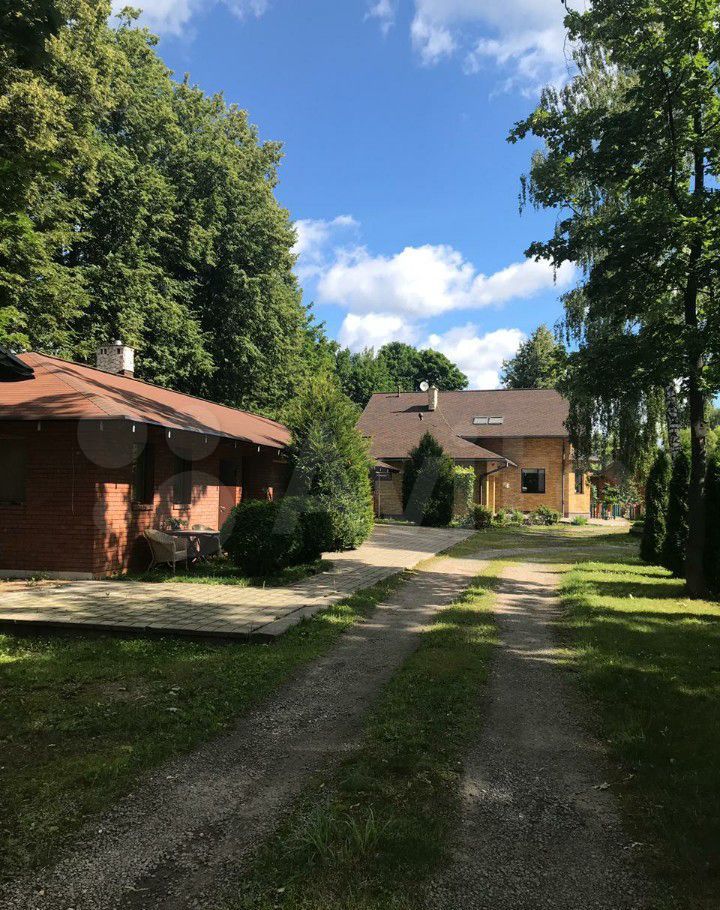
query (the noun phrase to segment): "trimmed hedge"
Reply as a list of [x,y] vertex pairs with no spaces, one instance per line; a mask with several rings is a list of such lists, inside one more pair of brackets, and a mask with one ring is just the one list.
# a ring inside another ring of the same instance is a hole
[[252,500],[242,503],[234,508],[223,529],[224,545],[232,562],[248,575],[255,576],[269,575],[285,567],[315,561],[332,543],[332,520],[327,513],[320,511],[304,511],[301,498],[287,497],[279,502]]

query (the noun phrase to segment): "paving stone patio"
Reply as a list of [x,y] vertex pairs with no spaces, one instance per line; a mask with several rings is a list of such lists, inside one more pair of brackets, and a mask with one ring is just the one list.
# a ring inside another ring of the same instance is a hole
[[273,639],[303,619],[353,593],[409,568],[468,537],[471,532],[457,529],[436,529],[397,525],[378,525],[369,539],[355,551],[325,555],[334,564],[331,570],[287,587],[266,589],[223,585],[110,581],[80,581],[60,586],[28,589],[5,594],[0,601],[0,627],[61,628],[239,638]]

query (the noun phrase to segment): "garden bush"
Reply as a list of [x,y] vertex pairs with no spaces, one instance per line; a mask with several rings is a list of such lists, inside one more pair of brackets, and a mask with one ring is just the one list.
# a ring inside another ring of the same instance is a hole
[[504,509],[500,509],[495,513],[494,518],[494,523],[501,527],[509,525],[511,523],[512,513],[508,510]]
[[309,516],[320,514],[328,516],[331,530],[329,544],[325,549],[333,551],[355,548],[369,536],[374,523],[368,443],[356,428],[357,409],[332,380],[317,378],[310,381],[285,414],[285,422],[292,432],[290,458],[293,471],[289,493],[306,501],[306,507],[302,512],[307,523],[313,521]]
[[659,451],[648,474],[645,496],[645,516],[640,551],[641,559],[650,564],[658,564],[661,559],[666,533],[666,520],[668,505],[668,492],[671,470],[670,462],[667,455],[664,451]]
[[576,526],[584,526],[588,524],[588,518],[584,516],[577,515],[572,520],[572,524]]
[[455,485],[454,464],[440,444],[430,432],[426,432],[415,449],[410,452],[410,459],[406,464],[403,476],[403,506],[407,519],[421,525],[440,527],[448,526],[452,522],[455,499]]
[[661,554],[661,564],[676,577],[684,576],[688,535],[689,531],[688,518],[688,502],[690,471],[690,462],[686,453],[682,451],[674,458],[668,491],[668,500],[666,520],[666,531]]
[[536,525],[541,525],[548,526],[558,524],[560,517],[559,512],[558,512],[544,505],[539,507],[530,514],[530,523]]
[[317,560],[332,540],[332,521],[329,515],[321,511],[304,511],[305,503],[298,498],[287,497],[279,502],[252,500],[242,503],[234,508],[223,529],[224,546],[232,562],[244,572],[252,576],[266,576],[289,566]]
[[706,522],[705,574],[708,586],[712,594],[716,597],[720,597],[720,453],[716,451],[709,459],[706,482]]
[[479,530],[491,528],[493,521],[493,514],[491,510],[485,506],[481,505],[476,505],[473,510],[473,526]]
[[476,477],[475,470],[471,467],[455,466],[453,470],[454,488],[454,518],[462,521],[469,516],[473,508]]

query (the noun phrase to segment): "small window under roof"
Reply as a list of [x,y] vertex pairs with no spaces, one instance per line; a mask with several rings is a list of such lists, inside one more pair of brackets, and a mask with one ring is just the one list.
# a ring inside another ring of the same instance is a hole
[[499,417],[477,416],[473,418],[473,425],[502,425],[504,422],[504,417]]

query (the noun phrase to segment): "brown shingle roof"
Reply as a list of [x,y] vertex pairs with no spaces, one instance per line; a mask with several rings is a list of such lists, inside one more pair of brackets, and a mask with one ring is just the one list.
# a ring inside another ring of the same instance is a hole
[[[568,437],[564,423],[568,415],[568,402],[554,390],[489,390],[485,391],[439,392],[437,411],[428,411],[427,393],[377,393],[372,396],[359,420],[358,427],[364,435],[372,439],[371,454],[377,458],[403,458],[415,447],[424,433],[429,430],[452,457],[459,459],[504,459],[479,445],[483,438],[520,437]],[[502,417],[502,424],[473,425],[474,417]]]
[[155,424],[172,429],[216,435],[276,448],[284,448],[290,442],[290,432],[282,425],[269,419],[144,382],[42,354],[29,353],[19,355],[20,360],[34,369],[35,377],[20,381],[0,383],[0,419],[28,420],[125,419],[141,423]]

